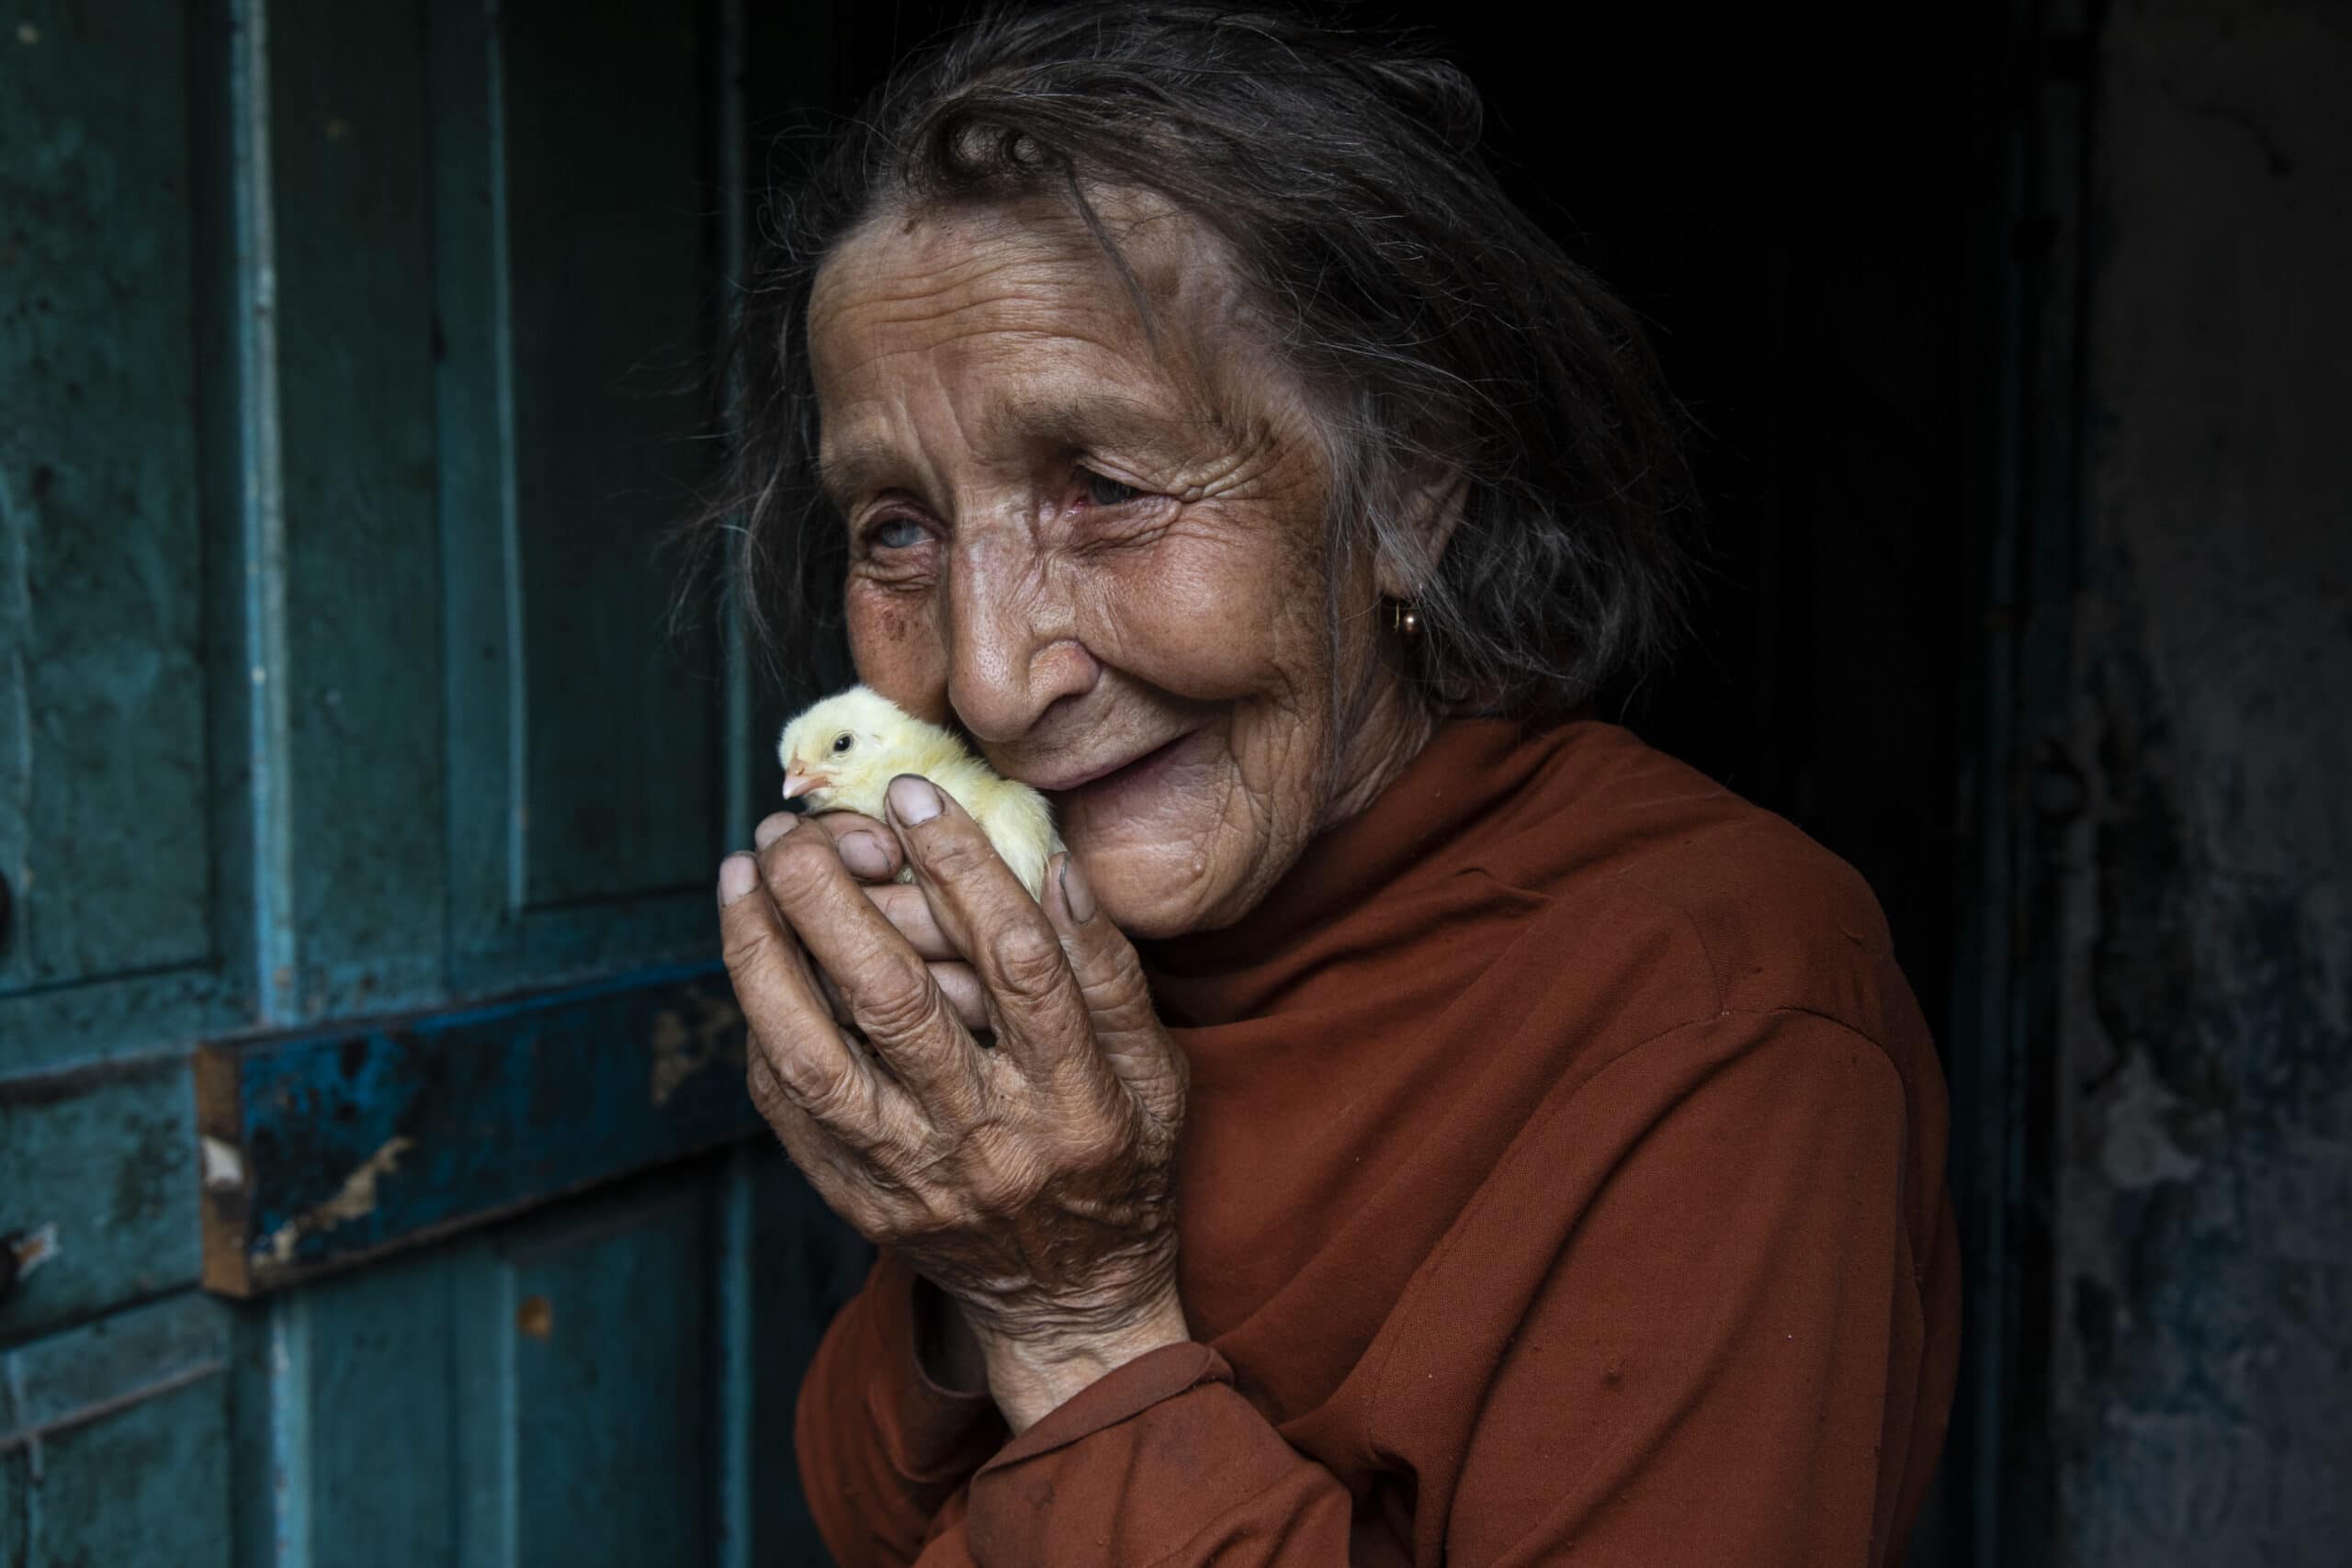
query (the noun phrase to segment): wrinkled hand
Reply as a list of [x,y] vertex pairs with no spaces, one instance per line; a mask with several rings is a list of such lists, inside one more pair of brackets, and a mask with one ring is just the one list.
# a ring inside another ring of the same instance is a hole
[[[978,1039],[992,1030],[985,994],[976,971],[941,929],[921,887],[896,880],[906,861],[899,840],[888,823],[857,813],[838,810],[811,817],[778,812],[761,821],[753,832],[756,850],[763,851],[782,833],[805,826],[831,836],[845,869],[860,883],[867,898],[926,962],[932,978],[963,1023]],[[838,1023],[854,1028],[844,999],[830,976],[820,969],[817,977]]]
[[[887,845],[915,869],[916,883],[897,892],[861,886],[842,849],[865,820],[770,819],[758,855],[731,855],[719,872],[725,958],[753,1037],[747,1075],[753,1100],[822,1198],[866,1236],[893,1249],[956,1302],[979,1344],[991,1393],[1017,1431],[1117,1364],[1188,1335],[1176,1297],[1172,1161],[1186,1094],[1184,1061],[1155,1018],[1132,945],[1096,908],[1080,870],[1064,859],[1049,871],[1044,906],[1031,899],[962,807],[922,780],[902,777],[891,788]],[[939,973],[960,963],[971,982],[960,1009]],[[860,874],[889,874],[849,844]],[[993,1049],[976,1039],[975,1022],[993,1033]]]

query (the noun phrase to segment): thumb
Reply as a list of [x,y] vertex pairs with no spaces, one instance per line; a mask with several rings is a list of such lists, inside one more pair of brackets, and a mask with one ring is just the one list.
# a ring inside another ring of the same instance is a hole
[[1086,1006],[1097,1047],[1108,1066],[1151,1117],[1171,1129],[1181,1122],[1189,1076],[1189,1065],[1157,1017],[1136,952],[1114,922],[1100,911],[1080,863],[1065,852],[1047,865],[1044,903]]

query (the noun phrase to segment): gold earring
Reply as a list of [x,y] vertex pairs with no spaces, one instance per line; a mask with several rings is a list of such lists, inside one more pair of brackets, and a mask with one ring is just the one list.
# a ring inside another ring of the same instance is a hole
[[1410,604],[1403,601],[1392,601],[1391,625],[1393,630],[1407,637],[1418,637],[1421,629],[1420,618]]

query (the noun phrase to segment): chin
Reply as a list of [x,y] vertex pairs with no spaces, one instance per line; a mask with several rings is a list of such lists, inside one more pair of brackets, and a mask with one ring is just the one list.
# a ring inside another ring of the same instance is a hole
[[1165,939],[1198,930],[1227,890],[1203,877],[1199,858],[1189,845],[1081,844],[1072,844],[1071,852],[1081,863],[1101,908],[1132,940]]
[[1109,778],[1056,797],[1064,841],[1083,866],[1100,905],[1132,939],[1162,939],[1232,923],[1264,889],[1249,886],[1262,868],[1266,845],[1227,818],[1239,787],[1221,727],[1204,725],[1170,750],[1149,772]]

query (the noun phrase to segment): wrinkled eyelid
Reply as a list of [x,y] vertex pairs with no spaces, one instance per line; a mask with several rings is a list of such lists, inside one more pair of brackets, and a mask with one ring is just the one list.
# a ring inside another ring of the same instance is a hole
[[[1077,470],[1080,487],[1087,494],[1089,501],[1097,505],[1121,504],[1138,498],[1147,493],[1142,487],[1114,477],[1081,464]],[[1099,487],[1107,487],[1123,492],[1116,501],[1104,501],[1097,492]]]

